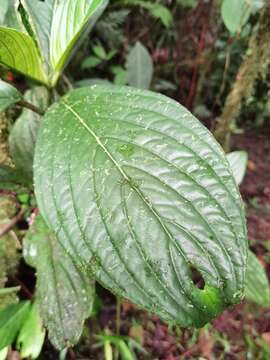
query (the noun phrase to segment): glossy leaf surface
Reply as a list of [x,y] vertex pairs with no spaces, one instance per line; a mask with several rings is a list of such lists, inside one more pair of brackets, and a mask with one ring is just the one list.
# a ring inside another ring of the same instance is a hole
[[[244,211],[240,196],[224,153],[212,136],[187,110],[169,98],[150,92],[132,88],[97,85],[72,91],[58,103],[51,107],[43,119],[37,142],[34,167],[35,187],[39,207],[49,227],[58,235],[58,246],[63,247],[82,269],[89,270],[98,281],[113,292],[154,313],[165,319],[184,326],[191,325],[201,326],[222,311],[226,305],[237,303],[243,297],[247,247]],[[199,289],[192,279],[192,268],[196,268],[205,281],[205,289]]]
[[45,325],[49,331],[49,338],[56,348],[61,349],[77,343],[82,332],[84,320],[89,316],[92,308],[94,295],[94,286],[92,281],[84,276],[74,262],[72,257],[68,254],[66,250],[44,223],[43,219],[39,216],[35,221],[24,241],[24,257],[30,265],[36,268],[37,272],[37,281],[36,300],[40,310],[41,316]]
[[9,107],[15,104],[22,99],[22,96],[17,89],[8,83],[3,81],[0,78],[0,112],[2,112],[6,110]]
[[[25,181],[32,184],[33,176],[33,160],[35,144],[40,123],[41,116],[30,110],[24,109],[20,117],[16,121],[10,133],[9,142],[10,152],[17,171],[20,172]],[[49,102],[49,95],[48,90],[44,87],[36,87],[26,92],[25,99],[45,112]]]
[[1,63],[23,74],[42,82],[47,82],[45,73],[43,69],[41,60],[33,39],[28,35],[15,29],[0,27],[0,32],[1,44],[4,45],[0,47],[0,63]]

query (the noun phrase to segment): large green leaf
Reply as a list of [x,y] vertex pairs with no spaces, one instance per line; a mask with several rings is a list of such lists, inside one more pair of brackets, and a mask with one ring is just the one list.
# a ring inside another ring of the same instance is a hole
[[89,30],[94,24],[108,3],[108,0],[47,0],[43,1],[31,0],[21,0],[30,16],[30,20],[36,33],[40,48],[49,69],[49,75],[52,85],[54,85],[67,62],[76,43],[81,35]]
[[84,320],[89,316],[92,308],[94,296],[94,287],[93,282],[82,274],[80,270],[75,264],[72,258],[53,233],[48,228],[41,217],[39,216],[30,230],[24,240],[24,254],[25,258],[31,266],[35,267],[37,271],[37,281],[36,300],[39,306],[42,318],[49,331],[49,338],[56,348],[61,349],[73,345],[77,343],[82,332]]
[[18,102],[22,99],[22,95],[20,93],[17,89],[8,83],[5,82],[0,79],[0,112],[4,111],[5,110],[12,105],[16,104]]
[[15,339],[23,324],[29,312],[30,306],[30,301],[25,301],[18,304],[12,304],[5,308],[0,311],[0,350],[4,349],[7,346],[11,345]]
[[248,255],[247,269],[246,278],[246,283],[247,283],[245,291],[245,295],[247,299],[252,301],[258,304],[266,307],[270,307],[270,288],[268,279],[264,269],[262,265],[253,252],[249,250]]
[[140,42],[136,42],[136,43],[128,55],[127,60],[127,71],[128,81],[129,85],[140,88],[145,89],[149,88],[152,80],[153,72],[153,64],[152,59],[148,51]]
[[[24,109],[20,117],[16,121],[10,134],[9,141],[10,152],[15,165],[17,172],[21,173],[26,182],[32,182],[33,174],[33,158],[35,145],[41,117],[36,113],[28,109]],[[25,99],[39,108],[45,111],[49,103],[49,91],[44,87],[36,87],[26,92]]]
[[38,51],[35,44],[34,40],[28,35],[15,29],[0,27],[0,63],[1,63],[13,69],[18,71],[23,74],[33,78],[39,81],[46,83],[47,81],[45,73],[43,69],[42,62]]
[[[174,323],[201,326],[222,311],[224,307],[238,302],[243,297],[247,248],[245,218],[241,199],[224,153],[212,136],[187,110],[174,101],[155,93],[132,88],[97,85],[73,91],[51,107],[43,119],[37,142],[34,166],[35,188],[39,207],[49,227],[57,234],[58,242],[82,269],[90,270],[97,280],[114,293],[127,298],[136,304]],[[192,271],[195,267],[205,281],[205,289],[199,289],[192,280]]]

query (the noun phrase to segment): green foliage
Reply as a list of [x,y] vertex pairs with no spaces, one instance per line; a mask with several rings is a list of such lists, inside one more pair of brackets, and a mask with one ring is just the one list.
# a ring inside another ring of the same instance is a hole
[[[24,33],[12,28],[4,27],[0,27],[0,33],[3,45],[0,51],[0,62],[24,74],[50,86],[54,86],[70,57],[72,51],[77,43],[80,36],[90,30],[106,6],[108,0],[70,0],[66,1],[62,0],[47,0],[43,2],[31,0],[21,0],[19,10],[16,14],[17,17],[21,16],[21,20],[24,26]],[[71,13],[74,17],[73,21],[70,17]]]
[[126,63],[128,84],[135,87],[145,89],[149,89],[152,80],[153,72],[153,64],[152,59],[148,51],[140,42],[136,42],[136,43],[129,53],[127,59],[127,65]]
[[240,185],[242,182],[244,178],[246,172],[247,166],[248,156],[246,152],[244,151],[235,151],[228,154],[227,155],[227,161],[228,159],[233,174],[237,184]]
[[245,292],[245,297],[249,300],[265,307],[270,307],[270,288],[268,279],[264,269],[262,265],[252,251],[249,251],[248,256],[247,269],[246,280],[247,284]]
[[77,343],[82,332],[83,323],[86,318],[90,316],[94,297],[94,282],[82,273],[82,269],[76,265],[74,254],[68,253],[66,248],[61,245],[54,234],[48,228],[41,217],[39,216],[30,230],[24,240],[24,256],[29,265],[35,267],[37,272],[36,301],[39,307],[43,321],[49,332],[49,338],[56,348],[61,349],[68,347]]
[[113,358],[113,352],[112,345],[119,351],[121,359],[124,360],[136,360],[137,358],[135,354],[134,350],[136,350],[142,354],[147,356],[147,353],[143,347],[137,342],[129,337],[105,334],[103,335],[98,335],[97,338],[99,341],[98,346],[103,346],[104,348],[104,356],[105,360],[112,360]]
[[263,5],[264,1],[262,0],[252,0],[248,1],[244,0],[223,0],[221,10],[222,16],[224,23],[229,31],[233,34],[240,32],[249,19],[250,15],[255,12],[259,10]]
[[31,307],[31,309],[21,329],[17,339],[17,348],[20,352],[20,356],[24,359],[25,358],[29,359],[30,358],[34,360],[38,357],[42,349],[45,338],[45,330],[43,327],[38,308],[35,302]]
[[0,81],[0,112],[2,112],[6,110],[9,107],[15,104],[21,100],[22,98],[21,94],[18,92],[16,88],[9,84],[1,80]]
[[[98,281],[113,292],[154,313],[166,320],[186,326],[190,325],[201,326],[221,312],[225,306],[238,302],[243,297],[246,254],[247,248],[245,223],[242,203],[223,152],[209,133],[191,114],[177,103],[165,97],[138,89],[100,85],[73,91],[48,110],[43,120],[37,143],[35,161],[35,188],[39,207],[48,225],[57,235],[54,246],[63,247],[71,255],[78,266],[91,272]],[[192,280],[191,266],[195,267],[201,274],[206,284],[204,289],[198,289]]]
[[30,301],[25,301],[18,304],[12,304],[1,310],[0,311],[0,350],[1,350],[8,346],[12,344],[16,338],[23,324],[29,313],[30,307]]
[[[33,173],[33,162],[34,150],[41,116],[29,109],[24,109],[20,117],[16,120],[9,137],[10,154],[16,167],[17,172],[26,183],[32,183]],[[48,90],[44,87],[35,87],[25,93],[25,99],[29,102],[35,105],[42,110],[46,110],[49,103],[49,95]]]
[[121,3],[128,6],[138,6],[144,9],[148,10],[151,15],[152,16],[160,20],[165,27],[169,28],[172,24],[173,19],[170,11],[167,7],[157,2],[152,3],[148,1],[144,0],[121,0]]

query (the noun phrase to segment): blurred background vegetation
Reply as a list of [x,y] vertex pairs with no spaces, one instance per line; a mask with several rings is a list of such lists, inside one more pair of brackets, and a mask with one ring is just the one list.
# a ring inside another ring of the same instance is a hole
[[[270,107],[269,91],[270,35],[270,0],[161,0],[157,1],[137,0],[113,0],[95,27],[89,39],[85,39],[58,85],[59,95],[68,89],[103,82],[109,82],[120,85],[128,84],[161,92],[173,98],[186,107],[204,123],[216,136],[226,151],[245,150],[248,154],[247,173],[240,189],[246,205],[250,245],[268,275],[270,275]],[[181,329],[165,325],[157,318],[137,309],[133,305],[123,301],[119,303],[112,295],[100,287],[95,306],[95,315],[87,322],[81,343],[74,349],[60,353],[60,359],[111,359],[111,349],[116,349],[117,357],[125,359],[156,359],[167,360],[190,359],[270,359],[270,309],[245,301],[234,309],[227,311],[211,324],[200,330]],[[22,219],[17,230],[10,233],[0,242],[0,255],[9,261],[0,270],[0,283],[8,282],[22,286],[22,298],[30,297],[33,288],[34,276],[24,263],[19,265],[20,244],[17,238],[22,236],[27,225]],[[12,207],[28,205],[31,199],[4,194],[1,204],[0,219],[11,218],[15,211]],[[15,111],[11,109],[8,117],[1,116],[0,133],[1,141],[0,162],[9,161],[6,141]],[[24,77],[1,68],[1,77],[16,84],[21,90],[26,90],[30,84]],[[55,359],[59,356],[47,341],[39,359]]]

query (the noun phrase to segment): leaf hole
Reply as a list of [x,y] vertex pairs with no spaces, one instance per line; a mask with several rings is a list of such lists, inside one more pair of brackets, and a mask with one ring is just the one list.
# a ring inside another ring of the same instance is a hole
[[205,282],[203,277],[199,271],[192,265],[190,267],[191,274],[191,278],[192,280],[194,285],[199,289],[203,290],[205,286]]

